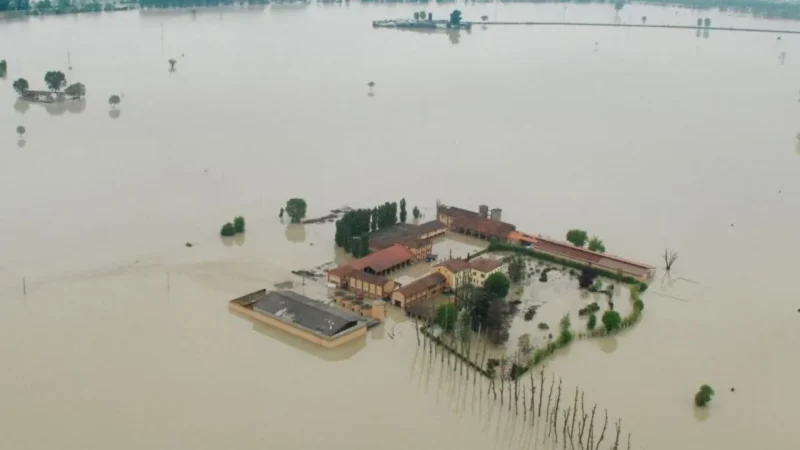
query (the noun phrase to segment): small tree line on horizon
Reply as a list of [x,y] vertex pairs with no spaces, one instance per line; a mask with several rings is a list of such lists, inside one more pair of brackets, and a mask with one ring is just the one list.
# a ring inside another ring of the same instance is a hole
[[[86,95],[86,87],[81,83],[74,83],[68,86],[65,74],[60,71],[47,71],[44,77],[45,84],[49,90],[55,93],[60,92],[63,88],[65,95],[73,99],[77,99]],[[29,82],[24,78],[19,78],[11,85],[21,98],[27,96],[30,90]]]

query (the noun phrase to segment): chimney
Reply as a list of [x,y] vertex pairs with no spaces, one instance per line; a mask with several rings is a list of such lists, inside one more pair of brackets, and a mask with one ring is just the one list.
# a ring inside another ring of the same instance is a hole
[[480,205],[479,208],[479,215],[484,218],[487,218],[489,215],[489,207],[486,205]]
[[493,208],[491,211],[491,219],[497,221],[502,221],[502,209],[498,208]]

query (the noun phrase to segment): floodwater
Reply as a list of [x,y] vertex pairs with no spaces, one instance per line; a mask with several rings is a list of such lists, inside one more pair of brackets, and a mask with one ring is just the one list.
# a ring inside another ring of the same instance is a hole
[[[796,137],[800,128],[800,36],[712,31],[706,38],[688,30],[557,27],[479,27],[459,35],[372,30],[370,20],[411,15],[419,6],[352,5],[177,12],[125,13],[53,17],[0,23],[0,58],[8,60],[8,78],[0,81],[0,362],[0,434],[7,449],[115,449],[408,448],[475,449],[546,448],[512,433],[507,421],[459,395],[440,368],[423,368],[413,325],[398,313],[355,346],[324,353],[227,312],[229,298],[291,279],[310,295],[323,295],[325,286],[293,278],[288,272],[343,259],[332,247],[333,225],[285,226],[276,217],[287,197],[305,197],[312,217],[343,205],[370,205],[404,197],[432,217],[436,199],[469,208],[488,203],[524,231],[558,236],[577,226],[603,238],[610,252],[657,264],[665,246],[680,251],[670,280],[658,275],[646,297],[643,322],[609,342],[580,341],[548,366],[569,391],[577,385],[633,435],[633,449],[796,449],[790,430],[797,418],[800,327],[800,291],[795,280],[799,241],[800,159]],[[615,21],[612,6],[481,4],[461,7],[466,18]],[[17,104],[11,82],[22,76],[41,89],[45,71],[58,68],[88,87],[87,101],[64,108]],[[800,23],[759,20],[719,13],[633,6],[625,6],[618,20],[689,24],[708,14],[716,25],[800,29]],[[249,231],[237,239],[221,242],[217,230],[236,215],[246,216]],[[705,414],[691,406],[695,390],[706,382],[718,392]],[[115,93],[123,99],[112,115],[106,99]],[[16,125],[26,126],[25,146],[17,146]],[[441,17],[453,6],[424,6]],[[168,58],[178,59],[175,73],[169,71]],[[377,83],[371,97],[365,84]]]

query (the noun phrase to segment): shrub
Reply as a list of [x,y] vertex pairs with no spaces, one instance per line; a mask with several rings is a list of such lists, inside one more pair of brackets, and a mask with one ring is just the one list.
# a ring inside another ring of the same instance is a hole
[[595,329],[597,320],[595,314],[591,314],[587,322],[587,329],[591,331]]
[[602,317],[602,321],[607,332],[612,332],[619,329],[622,321],[621,317],[618,312],[614,311],[606,311]]
[[245,220],[242,216],[238,216],[234,219],[233,223],[235,230],[236,233],[241,233],[245,231]]
[[570,327],[571,323],[570,319],[569,314],[565,314],[560,321],[560,327],[562,331],[564,330],[568,330]]
[[549,327],[546,323],[542,322],[540,322],[537,327],[538,327],[539,330],[548,330],[549,328]]
[[705,407],[715,394],[714,390],[708,385],[705,384],[700,387],[694,398],[695,405],[699,407]]
[[293,223],[297,223],[301,222],[303,218],[305,218],[307,208],[307,204],[305,200],[301,198],[292,198],[287,201],[285,208],[286,212],[290,217]]
[[225,224],[222,227],[220,232],[221,236],[228,237],[234,236],[236,233],[236,231],[233,223],[229,222]]
[[484,289],[488,292],[499,298],[505,297],[508,293],[510,286],[510,280],[502,273],[496,272],[488,276],[484,283]]
[[573,340],[574,336],[572,332],[568,329],[562,329],[562,330],[559,336],[558,341],[559,347],[562,347],[567,345]]
[[447,303],[439,306],[437,310],[436,317],[436,324],[440,326],[443,330],[449,331],[453,330],[458,316],[458,312],[455,304],[451,303]]
[[644,308],[644,304],[642,300],[638,298],[634,301],[633,307],[634,305],[634,309],[638,311],[642,311]]
[[588,239],[588,234],[586,231],[578,229],[575,229],[567,231],[566,238],[569,242],[578,247],[583,247],[586,243]]

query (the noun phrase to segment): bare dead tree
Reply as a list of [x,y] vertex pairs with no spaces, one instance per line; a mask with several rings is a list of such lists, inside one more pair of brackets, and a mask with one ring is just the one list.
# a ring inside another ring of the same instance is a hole
[[678,257],[678,253],[674,251],[665,248],[663,258],[665,262],[667,272],[668,271],[670,271],[673,264]]
[[631,435],[629,432],[627,442],[627,450],[630,450],[631,442]]
[[566,444],[566,438],[568,434],[567,430],[570,419],[570,415],[573,410],[568,406],[564,411],[564,421],[562,429],[562,435],[563,439]]
[[587,415],[583,410],[583,404],[582,407],[582,415],[581,422],[579,428],[579,444],[582,450],[584,447],[583,442],[583,438],[586,422],[588,416]]
[[505,385],[504,380],[505,368],[507,361],[504,355],[500,360],[500,365],[499,367],[500,371],[499,376],[500,374],[500,402],[502,407],[504,400],[504,391]]
[[549,390],[548,401],[546,411],[546,423],[548,423],[548,425],[551,418],[551,405],[552,397],[554,386],[554,379],[551,379],[551,385]]
[[531,385],[531,398],[530,409],[532,420],[532,424],[534,419],[535,401],[535,396],[536,390],[535,381],[532,370],[530,370],[529,373]]
[[593,448],[594,438],[593,429],[595,413],[597,405],[595,404],[593,407],[591,411],[591,416],[589,424],[589,428],[588,432],[587,441],[588,447],[587,445],[588,450],[590,450]]
[[553,425],[550,430],[556,432],[556,443],[557,441],[557,433],[558,415],[560,411],[559,406],[560,408],[560,401],[562,390],[562,380],[563,379],[559,378],[559,382],[556,401],[554,406],[553,419]]
[[414,320],[415,324],[416,336],[418,346],[420,345],[419,328],[419,324],[418,319],[416,319]]
[[607,428],[608,420],[608,412],[606,408],[605,413],[605,415],[604,424],[599,438],[595,447],[595,450],[599,450],[601,442],[603,441],[605,433]]
[[576,390],[574,399],[574,403],[572,408],[573,412],[571,425],[570,430],[570,439],[572,440],[574,433],[575,423],[575,419],[577,415],[577,409],[578,393],[578,389],[576,386]]
[[523,385],[522,399],[523,405],[523,422],[527,422],[527,406],[525,390]]
[[543,402],[542,400],[544,388],[545,379],[544,374],[544,368],[542,368],[540,374],[540,390],[539,397],[538,416],[541,417],[541,410]]
[[615,441],[612,447],[612,450],[618,450],[619,448],[619,438],[621,430],[621,419],[617,419],[619,420],[615,423],[616,429],[616,434]]
[[518,415],[518,411],[519,393],[518,389],[519,385],[519,375],[515,373],[514,384],[514,391],[515,403],[514,407],[515,411],[515,415]]

